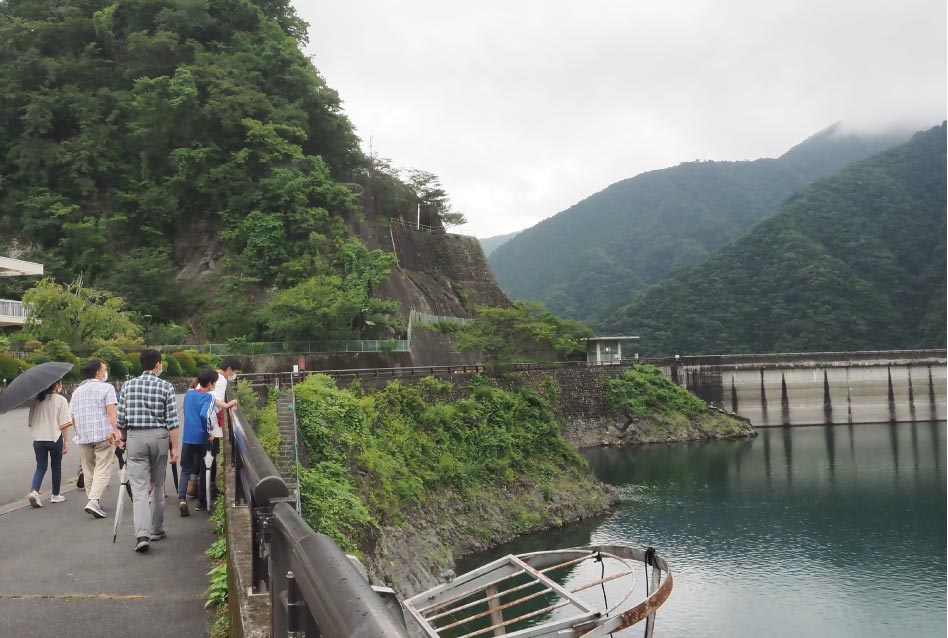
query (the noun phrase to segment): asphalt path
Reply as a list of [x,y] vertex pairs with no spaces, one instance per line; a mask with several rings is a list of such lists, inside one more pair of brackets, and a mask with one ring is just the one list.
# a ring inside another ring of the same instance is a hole
[[79,462],[74,448],[64,457],[62,493],[67,497],[65,503],[49,504],[50,477],[48,471],[41,492],[44,508],[32,508],[26,499],[35,463],[23,408],[0,415],[0,637],[29,636],[79,636],[87,638],[116,636],[195,638],[206,636],[207,616],[203,606],[209,568],[204,552],[215,537],[207,512],[192,512],[190,518],[179,517],[170,470],[167,474],[165,528],[169,537],[151,544],[149,553],[135,554],[131,503],[126,499],[116,544],[111,540],[118,489],[118,465],[102,500],[109,516],[97,520],[85,512],[86,494],[74,486]]

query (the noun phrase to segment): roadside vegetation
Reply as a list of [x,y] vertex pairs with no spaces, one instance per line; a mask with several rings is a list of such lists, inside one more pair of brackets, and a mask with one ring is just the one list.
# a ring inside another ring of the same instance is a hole
[[[224,527],[225,507],[225,498],[218,498],[212,520],[215,526],[214,530],[217,538],[204,553],[210,558],[209,585],[205,593],[206,599],[205,608],[212,608],[214,617],[208,632],[209,638],[227,638],[230,634],[230,619],[227,604],[228,600],[227,559],[227,538]],[[223,468],[219,468],[221,477],[223,475]],[[223,460],[223,455],[218,458]]]

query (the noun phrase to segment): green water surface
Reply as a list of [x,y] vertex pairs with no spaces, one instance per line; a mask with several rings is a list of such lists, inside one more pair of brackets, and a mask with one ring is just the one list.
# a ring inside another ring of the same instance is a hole
[[[501,554],[586,544],[619,543],[654,547],[671,562],[675,580],[674,593],[657,616],[656,637],[800,638],[807,635],[839,638],[942,637],[946,636],[946,515],[945,422],[887,425],[830,426],[765,429],[753,440],[592,449],[584,452],[598,478],[619,488],[624,503],[607,518],[533,536],[499,549]],[[458,566],[466,570],[491,556],[478,556]],[[622,593],[610,589],[608,596],[614,600]],[[640,627],[621,635],[641,635]]]

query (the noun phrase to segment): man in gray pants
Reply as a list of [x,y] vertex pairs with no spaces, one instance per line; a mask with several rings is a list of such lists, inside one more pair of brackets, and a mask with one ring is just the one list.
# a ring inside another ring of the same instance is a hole
[[[175,462],[178,457],[179,423],[176,410],[174,386],[158,377],[163,371],[160,352],[147,349],[140,352],[143,374],[124,383],[118,404],[118,427],[125,432],[126,442],[128,477],[132,492],[134,525],[136,532],[135,552],[148,552],[150,541],[159,541],[167,536],[163,527],[164,511],[164,500],[161,495],[164,488],[167,464]],[[153,498],[149,505],[148,492],[149,485],[153,485]]]

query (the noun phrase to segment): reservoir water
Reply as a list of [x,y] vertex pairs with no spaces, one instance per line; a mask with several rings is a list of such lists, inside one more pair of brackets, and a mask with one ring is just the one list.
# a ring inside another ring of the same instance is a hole
[[[754,440],[592,449],[584,452],[596,476],[618,488],[624,502],[608,517],[525,538],[459,565],[459,573],[498,555],[579,545],[619,543],[654,547],[670,561],[675,578],[674,591],[657,616],[656,637],[797,638],[807,636],[842,638],[941,637],[946,636],[946,425],[939,422],[765,429]],[[642,635],[638,625],[621,635]]]

